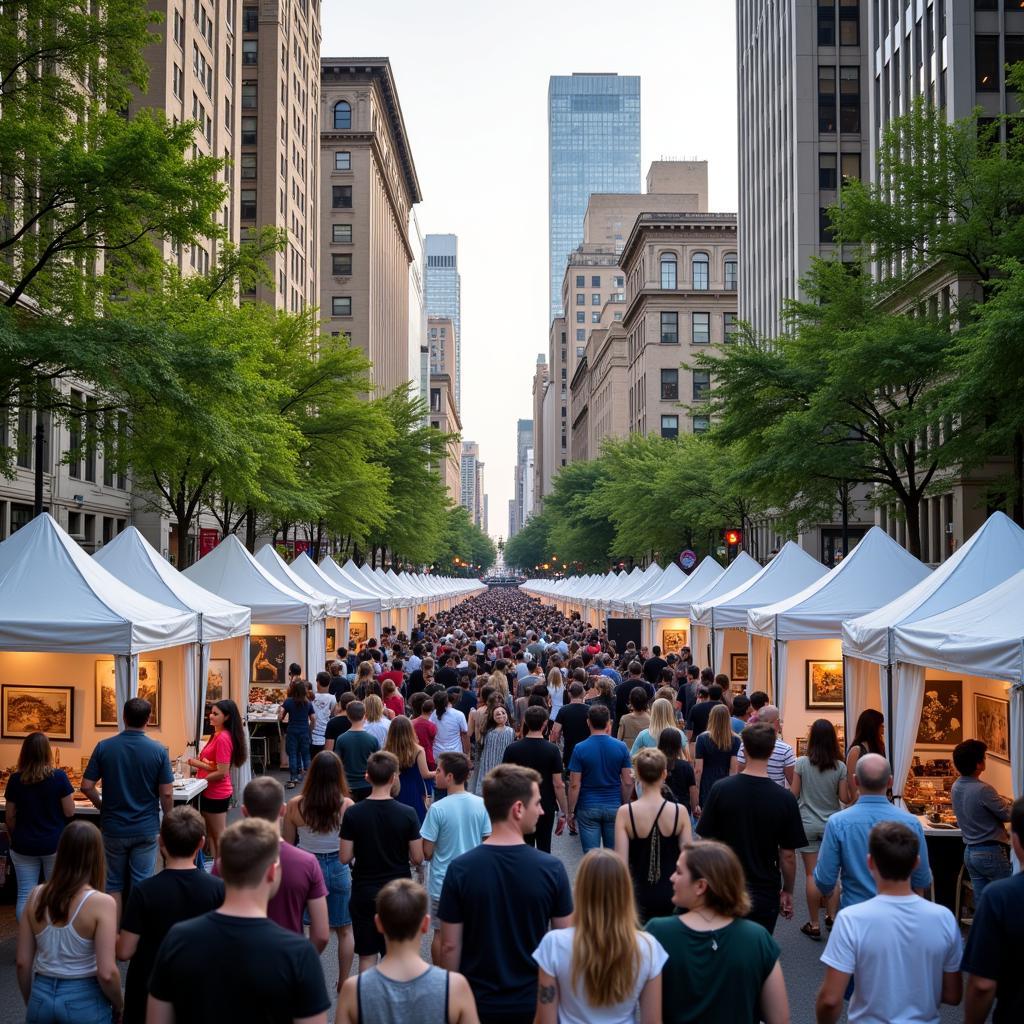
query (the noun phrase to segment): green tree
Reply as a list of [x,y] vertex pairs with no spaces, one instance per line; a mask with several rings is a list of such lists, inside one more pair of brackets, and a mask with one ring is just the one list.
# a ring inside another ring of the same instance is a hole
[[433,563],[438,573],[475,576],[483,574],[495,561],[496,549],[492,540],[478,527],[471,520],[468,510],[462,506],[450,506],[446,511],[444,531],[440,550]]
[[532,516],[517,533],[506,541],[504,549],[504,560],[509,566],[521,569],[529,575],[534,575],[536,566],[541,564],[549,558],[552,552],[550,544],[550,520],[546,511]]
[[594,507],[590,497],[609,484],[605,465],[599,460],[571,463],[559,471],[554,479],[552,492],[545,498],[544,511],[551,525],[549,539],[552,549],[550,555],[559,554],[560,560],[570,564],[580,562],[585,569],[601,569],[607,567],[615,535],[614,525],[603,509]]

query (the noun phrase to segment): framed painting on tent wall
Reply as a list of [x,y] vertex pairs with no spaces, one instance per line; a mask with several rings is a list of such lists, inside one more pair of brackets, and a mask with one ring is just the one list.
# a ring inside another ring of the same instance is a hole
[[[117,727],[121,711],[117,706],[114,664],[114,660],[98,660],[95,664],[95,712],[94,723],[96,727]],[[160,727],[161,661],[140,661],[138,669],[138,696],[148,701],[151,706],[151,715],[147,727]]]
[[974,698],[975,720],[975,737],[987,745],[986,754],[1009,764],[1010,756],[1010,726],[1008,701],[976,693]]
[[741,682],[747,682],[749,679],[749,658],[747,653],[732,653],[730,656],[730,681],[734,683]]
[[209,728],[208,718],[213,704],[221,700],[230,699],[231,695],[230,678],[230,659],[211,659],[208,668],[204,717],[204,730]]
[[682,648],[687,645],[688,639],[688,631],[684,629],[667,629],[662,631],[662,651],[663,655],[669,653],[679,653]]
[[326,628],[326,651],[328,658],[328,664],[335,659],[337,651],[336,628]]
[[924,696],[920,722],[916,740],[916,745],[936,747],[951,747],[963,741],[964,736],[963,717],[963,684],[961,680],[926,680],[924,687]]
[[844,705],[844,681],[842,661],[823,661],[806,659],[806,710],[817,710],[841,709]]
[[3,684],[0,688],[0,735],[6,739],[21,739],[36,731],[44,732],[51,741],[72,741],[74,737],[74,686],[46,686]]
[[262,635],[250,637],[250,701],[257,703],[280,703],[285,699],[287,690],[286,675],[286,635]]
[[360,622],[351,622],[349,630],[350,641],[355,641],[358,646],[365,643],[368,637],[367,624]]

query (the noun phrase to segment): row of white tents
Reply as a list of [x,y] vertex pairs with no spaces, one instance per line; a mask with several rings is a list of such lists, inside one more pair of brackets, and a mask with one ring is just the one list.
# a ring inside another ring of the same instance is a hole
[[[764,567],[743,552],[725,568],[708,557],[688,576],[675,565],[556,580],[534,579],[522,584],[523,591],[596,625],[606,617],[638,618],[646,645],[687,638],[696,661],[747,682],[748,690],[766,689],[782,711],[786,738],[802,737],[815,717],[830,717],[845,726],[848,738],[859,713],[870,706],[883,711],[892,754],[896,793],[900,794],[915,753],[947,757],[951,743],[938,739],[925,745],[919,734],[922,709],[946,697],[947,735],[977,736],[990,742],[989,776],[1002,792],[1024,793],[1024,537],[1024,532],[1002,513],[994,513],[974,536],[932,571],[877,528],[872,528],[843,561],[830,570],[790,542]],[[842,704],[819,700],[814,688],[821,664],[843,672]]]
[[[281,676],[287,663],[298,662],[310,678],[353,636],[378,636],[386,624],[409,634],[419,614],[431,616],[484,589],[479,581],[374,569],[325,557],[318,566],[305,552],[288,565],[269,544],[254,556],[232,535],[183,573],[176,570],[131,526],[91,557],[45,512],[0,545],[0,714],[8,764],[15,762],[21,735],[30,727],[33,707],[49,721],[51,739],[66,742],[64,764],[73,764],[76,750],[84,756],[118,723],[108,712],[139,692],[141,663],[146,696],[155,694],[159,723],[152,732],[176,756],[200,741],[210,670],[214,665],[223,697],[232,697],[245,712],[251,686],[262,681],[253,674],[254,643],[276,653]],[[334,643],[328,653],[327,638],[332,630]]]

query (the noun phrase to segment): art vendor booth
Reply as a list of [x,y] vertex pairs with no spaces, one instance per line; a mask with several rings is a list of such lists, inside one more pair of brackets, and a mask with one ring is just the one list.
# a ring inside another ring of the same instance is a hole
[[[843,623],[843,653],[848,667],[856,659],[878,665],[880,699],[893,775],[893,797],[922,818],[935,871],[937,900],[953,906],[962,850],[948,794],[957,776],[952,760],[952,749],[965,738],[980,738],[991,746],[985,779],[1005,795],[1020,791],[1020,759],[1014,755],[1012,776],[1010,714],[1011,692],[1018,680],[1004,655],[1017,628],[1013,618],[1020,619],[1020,592],[1008,583],[1024,570],[1024,532],[998,511],[952,556],[917,585],[877,611]],[[999,599],[1012,602],[1000,610]]]
[[771,668],[769,693],[782,714],[784,737],[802,753],[811,723],[823,717],[835,724],[844,753],[858,715],[867,707],[880,707],[877,665],[854,660],[852,672],[845,672],[842,656],[842,621],[871,612],[907,591],[929,575],[929,569],[877,527],[872,527],[840,564],[801,591],[777,603],[749,610],[747,620],[753,646],[768,642]]
[[[692,602],[700,597],[722,577],[724,570],[714,558],[707,556],[688,576],[674,564],[667,569],[651,588],[637,598],[633,606],[634,613],[641,621],[641,633],[644,643],[649,647],[658,644],[664,653],[678,653],[683,646],[690,646],[695,659],[699,664],[698,649],[691,644],[691,629],[690,614]],[[756,572],[759,568],[753,559],[743,553],[743,564],[750,563]]]
[[[23,739],[36,730],[48,734],[57,760],[78,790],[85,765],[97,743],[123,728],[121,709],[129,697],[142,696],[153,705],[148,733],[166,748],[172,761],[190,753],[196,737],[201,695],[198,680],[202,638],[201,615],[187,602],[161,603],[127,585],[83,551],[46,512],[0,544],[0,773],[4,784],[16,764]],[[188,799],[205,788],[205,782],[178,780],[175,785],[175,799]],[[82,813],[97,813],[82,798]]]
[[767,689],[769,674],[769,653],[767,643],[751,643],[747,631],[747,613],[750,609],[791,596],[825,574],[827,569],[793,542],[788,542],[769,563],[728,591],[724,590],[729,571],[725,573],[708,592],[691,605],[691,618],[693,623],[709,634],[710,665],[716,673],[723,672],[731,676],[737,667],[745,664],[748,676],[747,691]]
[[[318,568],[339,590],[347,595],[350,601],[349,638],[358,644],[365,643],[370,636],[379,638],[386,615],[394,604],[393,599],[382,595],[377,588],[372,588],[351,561],[344,568],[327,555],[320,562]],[[356,570],[353,574],[346,567],[350,564]]]

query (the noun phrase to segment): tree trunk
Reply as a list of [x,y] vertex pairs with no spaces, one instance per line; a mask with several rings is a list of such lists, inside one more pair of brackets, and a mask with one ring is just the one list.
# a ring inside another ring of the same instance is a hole
[[180,572],[187,568],[190,564],[188,557],[188,530],[189,524],[186,520],[187,517],[183,508],[178,510],[177,517],[178,521],[177,526],[178,533],[177,540],[177,568]]
[[920,559],[922,555],[920,509],[920,498],[904,500],[907,540],[907,548],[910,554]]
[[256,536],[256,514],[254,508],[247,508],[245,515],[246,532],[245,545],[250,552],[254,551]]

